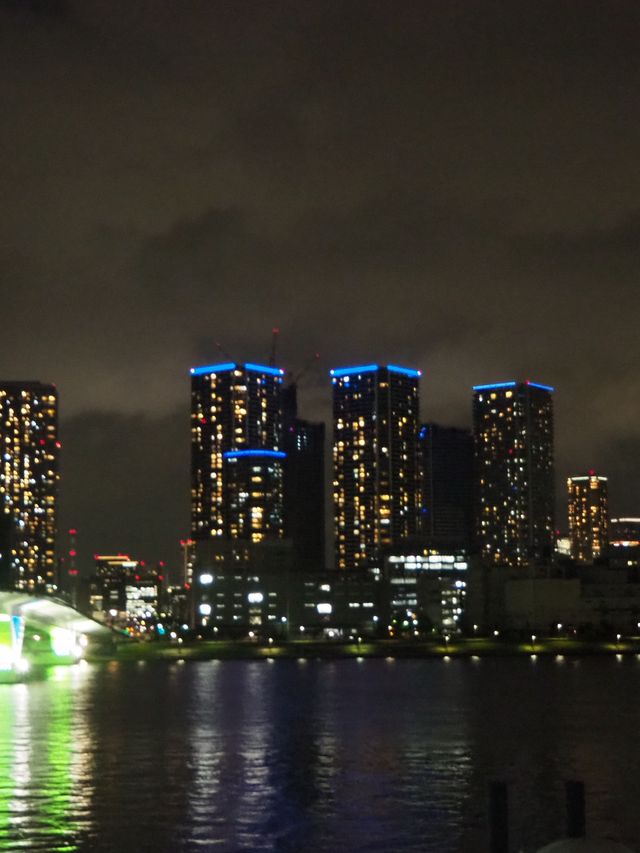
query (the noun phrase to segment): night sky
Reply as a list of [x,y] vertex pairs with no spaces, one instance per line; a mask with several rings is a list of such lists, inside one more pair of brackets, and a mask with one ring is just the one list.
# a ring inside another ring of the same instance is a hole
[[80,553],[121,549],[147,559],[177,560],[177,540],[188,530],[189,366],[219,360],[216,341],[238,361],[268,359],[272,326],[281,327],[278,363],[297,369],[317,350],[322,358],[301,383],[302,415],[329,419],[330,366],[379,360],[420,367],[423,417],[451,424],[470,425],[471,384],[527,377],[556,386],[556,457],[560,497],[567,474],[594,468],[608,476],[613,513],[640,515],[640,351],[638,325],[640,258],[640,5],[635,1],[461,0],[321,1],[114,0],[0,1],[0,279],[2,292],[1,378],[53,380],[60,391],[62,440],[61,527],[78,526]]

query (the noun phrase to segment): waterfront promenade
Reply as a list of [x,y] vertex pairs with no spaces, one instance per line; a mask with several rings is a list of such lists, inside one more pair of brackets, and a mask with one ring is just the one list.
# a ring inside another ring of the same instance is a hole
[[180,642],[159,640],[121,642],[108,649],[102,648],[88,651],[87,659],[96,661],[114,659],[124,661],[152,660],[277,659],[295,659],[386,658],[461,658],[523,656],[576,657],[599,655],[640,655],[640,636],[615,639],[587,640],[562,637],[537,637],[533,639],[515,641],[497,638],[452,638],[445,642],[442,638],[431,640],[350,640],[346,641],[304,640],[266,642],[245,640],[216,640],[198,639]]

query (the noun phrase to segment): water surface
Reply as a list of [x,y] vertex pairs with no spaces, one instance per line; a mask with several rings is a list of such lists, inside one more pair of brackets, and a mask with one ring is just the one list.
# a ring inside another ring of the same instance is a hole
[[640,760],[640,661],[635,658],[442,660],[244,661],[87,665],[51,670],[47,679],[29,684],[0,686],[0,851],[126,851],[329,853],[336,851],[435,851],[439,853],[475,853],[487,850],[486,793],[489,780],[500,777],[510,782],[513,850],[532,851],[563,833],[563,779],[580,778],[587,784],[589,829],[638,847],[640,812],[636,805]]

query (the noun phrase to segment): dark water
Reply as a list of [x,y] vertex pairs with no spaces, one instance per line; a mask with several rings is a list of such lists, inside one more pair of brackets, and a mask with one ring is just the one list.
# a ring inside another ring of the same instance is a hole
[[511,782],[513,850],[531,851],[561,834],[563,825],[562,779],[579,778],[587,784],[589,829],[636,846],[640,833],[640,660],[593,657],[579,661],[527,660],[438,661],[220,662],[89,666],[56,669],[42,682],[0,687],[0,851],[58,851],[282,851],[320,853],[339,851],[434,851],[471,853],[487,851],[486,784],[495,776]]

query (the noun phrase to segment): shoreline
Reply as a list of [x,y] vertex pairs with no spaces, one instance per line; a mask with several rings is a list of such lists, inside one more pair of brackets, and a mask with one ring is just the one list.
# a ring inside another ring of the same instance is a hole
[[446,644],[440,641],[364,641],[360,642],[294,641],[275,643],[271,645],[244,641],[203,640],[180,644],[158,641],[122,643],[112,651],[88,651],[85,659],[89,662],[119,662],[195,660],[229,660],[304,659],[325,660],[381,658],[414,659],[429,659],[521,657],[579,657],[640,655],[640,637],[622,639],[618,642],[607,640],[574,640],[566,638],[540,638],[533,642],[500,641],[481,638],[450,641]]

